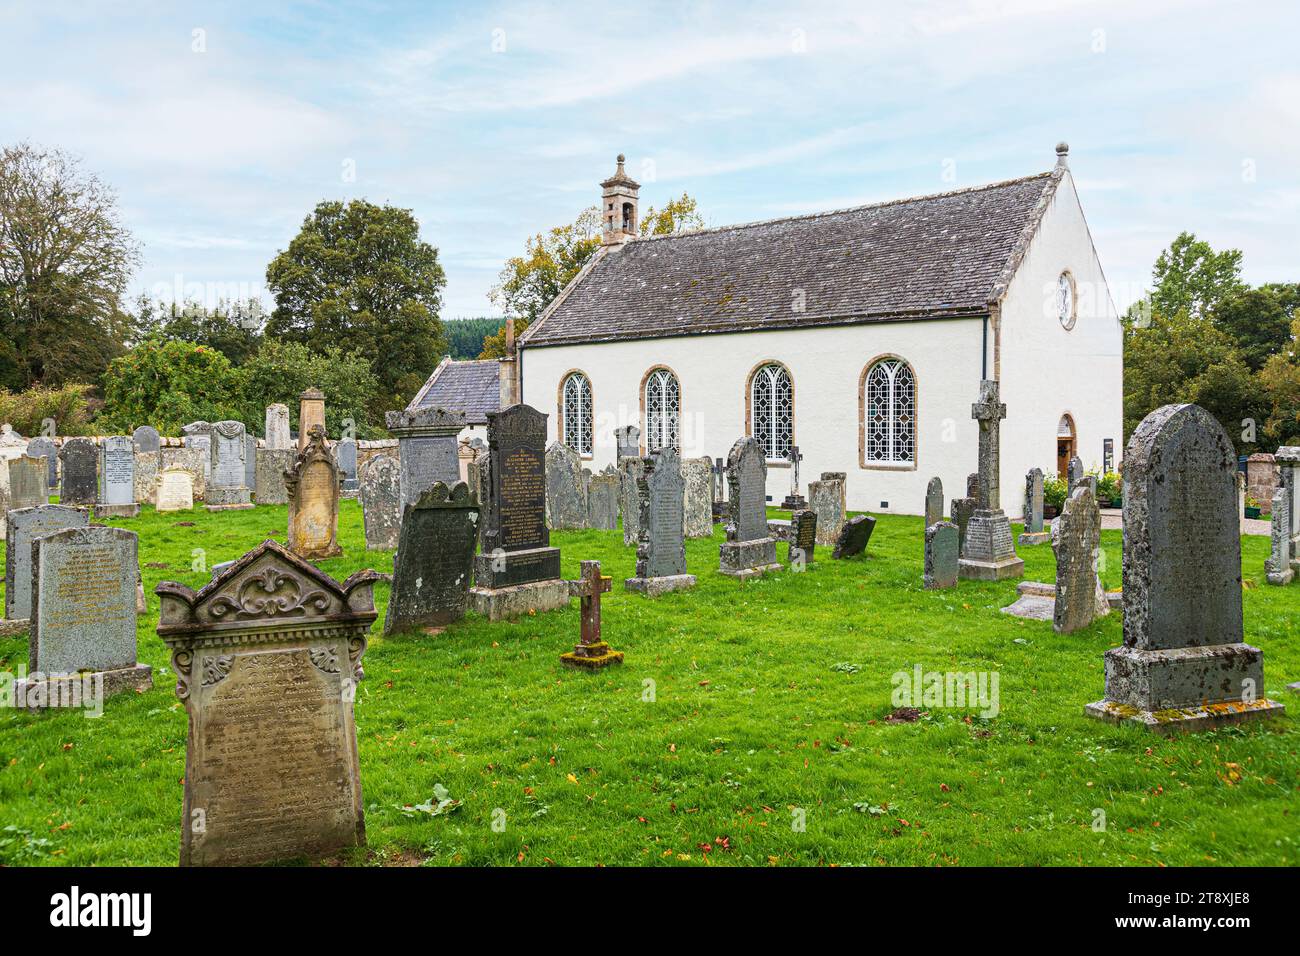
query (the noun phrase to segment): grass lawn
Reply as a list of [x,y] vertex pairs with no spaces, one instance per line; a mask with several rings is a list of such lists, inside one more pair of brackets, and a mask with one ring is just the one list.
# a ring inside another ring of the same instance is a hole
[[[1170,740],[1084,718],[1083,705],[1103,697],[1102,652],[1122,640],[1118,613],[1073,636],[998,613],[1013,599],[1016,581],[922,590],[922,518],[881,515],[866,558],[832,562],[827,548],[805,573],[786,571],[744,585],[716,573],[721,536],[686,543],[696,589],[651,600],[621,589],[635,561],[618,532],[555,533],[566,577],[577,577],[579,559],[598,558],[616,585],[603,604],[604,637],[627,657],[624,665],[593,674],[569,671],[557,659],[578,640],[578,607],[495,625],[473,615],[437,636],[372,637],[355,706],[369,846],[342,861],[374,864],[889,865],[1296,865],[1300,859],[1300,701],[1284,684],[1300,679],[1300,588],[1262,585],[1267,538],[1244,537],[1246,641],[1264,648],[1268,696],[1287,702],[1292,713],[1269,723]],[[139,658],[155,667],[154,690],[110,699],[100,720],[73,713],[0,713],[0,864],[175,864],[178,852],[186,724],[164,646],[155,633],[158,582],[171,578],[198,588],[209,575],[191,571],[194,549],[204,549],[207,566],[237,557],[269,536],[285,540],[286,508],[267,505],[252,511],[156,515],[108,522],[137,531],[149,610],[139,623]],[[911,723],[888,723],[893,674],[920,665],[927,671],[997,671],[1001,713],[985,720],[973,709],[933,709]],[[345,500],[339,526],[345,556],[320,565],[339,580],[364,566],[391,572],[392,554],[365,552],[360,507]],[[1051,545],[1020,549],[1028,579],[1053,580]],[[1106,586],[1120,586],[1120,531],[1103,532]],[[27,659],[26,638],[0,639],[0,669],[11,671]],[[459,804],[435,814],[437,785]],[[388,586],[376,587],[381,623]],[[1105,831],[1092,827],[1097,809],[1105,812]]]

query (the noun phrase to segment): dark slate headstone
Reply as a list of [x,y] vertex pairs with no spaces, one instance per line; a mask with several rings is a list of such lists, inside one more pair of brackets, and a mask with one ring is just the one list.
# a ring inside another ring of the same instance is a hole
[[47,459],[47,484],[50,489],[58,488],[58,446],[51,438],[40,437],[28,442],[27,455],[36,458],[43,457]]
[[87,527],[89,523],[89,512],[84,508],[45,504],[37,507],[28,507],[9,511],[6,516],[6,530],[5,617],[12,620],[29,618],[31,609],[31,577],[32,543],[35,538],[64,528]]
[[94,505],[98,496],[98,450],[94,441],[88,438],[79,437],[66,440],[59,454],[62,474],[62,482],[60,488],[60,502],[69,505]]
[[728,456],[727,477],[730,499],[725,541],[720,547],[720,572],[731,576],[743,578],[783,568],[776,560],[775,541],[769,536],[766,512],[766,463],[763,450],[755,439],[746,436],[734,444]]
[[552,530],[580,530],[586,526],[587,512],[586,488],[579,454],[566,444],[557,441],[550,444],[545,453],[547,523]]
[[1088,626],[1096,618],[1110,612],[1097,570],[1100,545],[1101,515],[1091,491],[1084,483],[1074,490],[1065,503],[1062,513],[1053,526],[1052,545],[1056,560],[1054,630],[1058,633],[1071,633]]
[[465,423],[465,413],[431,406],[415,410],[391,411],[386,414],[386,428],[398,438],[401,473],[402,505],[412,504],[437,481],[452,487],[460,478],[458,436]]
[[151,453],[160,451],[160,436],[157,430],[151,426],[138,426],[134,431],[132,436],[135,452]]
[[805,566],[814,562],[817,539],[817,531],[818,517],[817,512],[810,509],[803,509],[793,513],[791,520],[791,527],[789,543],[789,557],[792,564],[799,563]]
[[837,559],[847,558],[865,552],[876,522],[875,518],[867,515],[859,515],[849,519],[842,528],[840,534],[832,552],[832,558]]
[[1106,698],[1085,708],[1089,715],[1115,722],[1131,719],[1161,733],[1204,729],[1282,711],[1282,705],[1264,697],[1263,652],[1243,642],[1243,625],[1239,521],[1236,511],[1236,452],[1221,424],[1197,405],[1166,405],[1150,413],[1133,433],[1124,457],[1123,646],[1105,652]]
[[940,478],[936,476],[929,480],[927,487],[924,513],[925,527],[928,528],[943,519],[944,505],[944,495],[942,482]]
[[929,589],[940,589],[954,587],[958,582],[959,552],[959,536],[957,526],[950,521],[939,521],[927,527],[925,533],[924,570],[924,588]]
[[445,625],[465,616],[478,531],[479,508],[463,481],[450,488],[439,482],[404,510],[389,602],[384,624],[384,634]]
[[400,463],[396,458],[386,455],[373,458],[367,463],[360,476],[360,491],[367,550],[394,551],[398,546],[401,525],[400,496]]
[[344,439],[337,443],[334,450],[342,481],[342,488],[344,492],[356,491],[359,487],[357,451],[357,442],[353,439]]

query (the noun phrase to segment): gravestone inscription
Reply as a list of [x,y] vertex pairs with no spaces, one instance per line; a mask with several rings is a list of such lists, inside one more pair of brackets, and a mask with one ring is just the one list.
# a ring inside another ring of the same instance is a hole
[[60,502],[75,506],[96,504],[98,496],[98,451],[93,439],[79,437],[66,440],[59,454],[62,478],[60,489]]
[[372,458],[360,472],[360,497],[362,505],[367,550],[389,551],[397,549],[402,522],[400,506],[400,463],[396,458],[385,455]]
[[342,555],[337,539],[340,482],[337,466],[327,446],[323,426],[313,426],[308,444],[300,450],[291,469],[285,475],[285,484],[288,495],[288,546],[291,551],[310,561]]
[[47,468],[45,460],[24,455],[6,462],[9,475],[9,509],[32,508],[47,504],[49,497],[49,488],[47,484]]
[[457,435],[465,425],[465,413],[427,406],[418,410],[391,411],[386,414],[387,430],[398,438],[401,479],[402,508],[414,502],[438,480],[451,487],[460,479]]
[[26,507],[9,511],[6,516],[5,618],[13,621],[30,618],[32,594],[32,542],[36,538],[64,528],[85,528],[90,523],[87,509],[60,505],[45,504],[34,507]]
[[924,566],[923,579],[925,589],[941,589],[954,587],[958,584],[959,546],[959,535],[955,523],[941,520],[927,527],[925,533]]
[[134,517],[139,514],[139,506],[135,501],[135,451],[132,439],[125,436],[109,436],[102,439],[100,445],[100,463],[101,485],[95,511],[97,516]]
[[644,471],[638,482],[639,531],[636,555],[635,576],[625,580],[625,589],[641,592],[652,597],[665,592],[693,587],[696,582],[695,577],[686,573],[684,541],[684,484],[678,452],[671,446],[665,446],[646,459]]
[[463,617],[467,603],[478,531],[479,509],[466,484],[460,481],[450,488],[438,481],[416,503],[405,508],[400,527],[400,539],[395,560],[392,589],[384,624],[384,634],[423,628],[441,627]]
[[766,463],[761,446],[751,436],[737,440],[728,455],[727,480],[730,496],[725,542],[720,547],[720,572],[736,578],[746,578],[784,568],[776,559],[774,539],[769,536],[766,512]]

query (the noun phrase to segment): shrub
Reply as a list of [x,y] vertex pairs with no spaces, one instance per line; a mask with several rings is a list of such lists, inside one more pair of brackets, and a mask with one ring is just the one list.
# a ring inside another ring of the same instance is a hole
[[45,421],[52,418],[54,425],[54,435],[78,435],[86,432],[89,415],[87,396],[91,386],[78,384],[68,384],[56,389],[37,387],[14,393],[0,390],[0,422],[10,423],[18,434],[29,436],[39,434]]
[[1066,499],[1068,486],[1066,481],[1058,477],[1045,477],[1043,485],[1044,503],[1059,509],[1063,508]]
[[368,424],[368,408],[375,400],[380,387],[371,370],[371,362],[361,352],[344,352],[335,346],[316,353],[303,344],[271,339],[265,340],[259,351],[239,369],[241,406],[245,423],[257,435],[264,431],[265,407],[273,402],[289,405],[292,428],[297,428],[298,396],[309,387],[319,388],[326,395],[326,432],[332,437],[341,436],[345,418],[355,422],[355,438],[383,437],[383,428]]
[[104,431],[127,433],[141,425],[150,425],[167,435],[178,435],[182,426],[196,420],[216,421],[237,418],[239,413],[237,372],[226,357],[214,348],[177,340],[148,339],[111,363],[103,379],[105,407],[95,423]]

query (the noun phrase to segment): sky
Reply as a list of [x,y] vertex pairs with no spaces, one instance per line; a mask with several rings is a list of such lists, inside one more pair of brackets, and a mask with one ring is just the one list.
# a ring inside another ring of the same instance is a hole
[[506,258],[521,253],[528,236],[566,222],[594,202],[620,151],[641,187],[641,210],[687,191],[710,226],[752,221],[961,188],[1048,170],[1062,139],[1113,296],[1121,309],[1147,286],[1154,258],[1182,230],[1242,252],[1247,281],[1300,281],[1300,60],[1295,48],[1300,3],[1062,2],[1055,0],[779,3],[135,3],[127,5],[0,1],[0,144],[25,141],[66,150],[117,191],[122,218],[143,248],[132,291],[164,299],[263,296],[266,264],[287,245],[317,201],[360,198],[412,209],[447,273],[443,318],[500,314],[487,297]]

